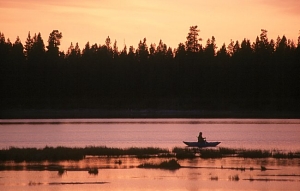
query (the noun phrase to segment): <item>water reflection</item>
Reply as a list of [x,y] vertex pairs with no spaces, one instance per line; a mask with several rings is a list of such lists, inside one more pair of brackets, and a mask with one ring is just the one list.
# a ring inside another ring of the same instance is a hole
[[[215,159],[205,159],[197,158],[193,159],[177,160],[182,168],[175,170],[150,169],[136,168],[140,164],[148,162],[153,163],[159,163],[165,160],[157,157],[144,159],[140,159],[133,157],[89,157],[83,160],[79,161],[45,162],[39,163],[12,163],[14,162],[1,163],[0,180],[0,188],[4,190],[64,190],[73,189],[75,184],[77,190],[97,190],[101,189],[108,190],[216,190],[270,190],[274,189],[281,190],[298,190],[300,179],[300,159],[248,159],[231,157]],[[91,169],[97,169],[99,173],[90,173]],[[266,166],[266,170],[262,170],[262,166]]]

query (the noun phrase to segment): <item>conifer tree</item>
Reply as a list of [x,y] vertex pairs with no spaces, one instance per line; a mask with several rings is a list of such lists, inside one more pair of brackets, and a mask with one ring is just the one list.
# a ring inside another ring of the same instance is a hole
[[149,53],[148,47],[146,42],[146,38],[144,38],[142,42],[141,39],[138,45],[138,49],[136,51],[138,57],[138,61],[142,63],[143,63],[148,59]]
[[23,62],[24,58],[24,49],[23,44],[22,44],[20,39],[18,35],[16,39],[16,40],[13,45],[12,50],[12,57],[15,62],[19,62],[19,63]]
[[27,60],[30,56],[30,53],[33,47],[33,37],[32,39],[29,31],[28,34],[24,47],[25,49],[25,56],[27,56]]
[[50,56],[50,59],[55,59],[59,57],[59,50],[60,42],[62,37],[62,33],[57,30],[53,30],[50,34],[49,36],[47,49],[49,50],[47,51],[49,56]]
[[203,40],[197,36],[199,36],[198,32],[201,30],[197,29],[197,24],[196,26],[192,26],[191,25],[190,30],[187,37],[186,38],[187,40],[185,44],[186,44],[186,50],[189,52],[198,52],[200,47],[200,45],[198,41],[199,41]]

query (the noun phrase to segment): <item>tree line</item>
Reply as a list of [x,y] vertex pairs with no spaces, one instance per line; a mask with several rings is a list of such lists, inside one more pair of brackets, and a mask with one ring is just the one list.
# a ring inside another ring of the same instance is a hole
[[296,110],[300,104],[300,33],[297,42],[290,40],[284,35],[274,40],[268,38],[267,30],[263,29],[254,42],[245,38],[240,41],[232,41],[227,45],[223,44],[219,49],[216,45],[216,39],[214,35],[202,44],[202,40],[199,36],[200,31],[197,26],[190,26],[185,43],[179,43],[177,48],[173,49],[160,40],[157,45],[152,43],[148,46],[146,37],[140,41],[135,49],[134,46],[119,48],[116,41],[112,42],[109,36],[105,39],[104,44],[90,44],[88,41],[82,50],[77,43],[72,43],[66,52],[58,50],[63,36],[58,30],[53,30],[49,35],[48,41],[45,43],[40,33],[31,36],[30,31],[24,45],[18,36],[13,43],[0,32],[0,41],[1,99],[3,108],[18,107],[90,107],[114,109],[121,108],[184,109],[228,109],[232,108],[236,110],[247,109],[283,110],[292,108]]

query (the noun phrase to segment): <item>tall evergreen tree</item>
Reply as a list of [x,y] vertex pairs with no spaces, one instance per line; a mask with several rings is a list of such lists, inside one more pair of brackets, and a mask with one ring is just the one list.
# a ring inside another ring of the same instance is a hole
[[156,54],[155,56],[156,52],[156,44],[155,43],[151,43],[149,49],[149,56],[150,62],[152,62],[156,63]]
[[32,39],[29,31],[28,34],[25,44],[24,48],[25,50],[25,57],[26,55],[28,60],[29,59],[31,50],[32,50],[33,46],[33,37]]
[[234,42],[231,38],[230,42],[227,47],[227,53],[229,56],[233,56],[234,52]]
[[62,37],[62,33],[57,30],[53,30],[50,34],[48,40],[48,44],[47,49],[48,49],[47,53],[48,53],[50,59],[54,59],[54,60],[58,58],[59,56],[59,50],[60,42]]
[[250,40],[244,39],[241,44],[241,47],[239,51],[240,53],[240,57],[243,58],[245,59],[243,60],[249,61],[252,54],[252,49]]
[[119,57],[119,53],[117,43],[117,42],[115,39],[113,46],[113,51],[112,49],[113,53],[113,57],[114,59],[118,59]]
[[127,55],[127,47],[125,44],[124,47],[120,54],[121,58],[124,59],[125,59],[125,58]]
[[171,47],[169,47],[166,53],[166,56],[167,60],[171,61],[169,60],[173,59],[174,56],[173,51]]
[[215,42],[215,38],[216,37],[212,36],[212,39],[208,39],[207,42],[204,52],[206,57],[206,59],[211,59],[215,56],[217,47]]
[[109,36],[108,36],[105,41],[105,46],[106,44],[107,49],[111,49],[111,41]]
[[59,45],[60,47],[60,42],[62,37],[62,33],[57,30],[53,30],[50,34],[49,36],[47,49],[48,49],[49,52],[52,48],[53,49],[57,50],[58,48]]
[[2,62],[3,64],[6,59],[8,55],[8,51],[7,49],[5,37],[4,33],[1,33],[0,31],[0,65]]
[[144,38],[142,42],[141,39],[138,45],[138,49],[136,50],[138,61],[141,63],[143,63],[147,61],[149,54],[149,52],[148,47],[146,42],[146,38]]
[[186,46],[186,50],[189,52],[198,52],[200,47],[200,45],[198,41],[199,41],[203,40],[197,36],[199,36],[198,32],[201,30],[197,29],[197,25],[195,26],[191,26],[187,37],[186,38],[187,40],[185,44]]
[[186,56],[186,48],[184,44],[183,43],[179,43],[178,46],[178,47],[175,51],[175,58],[181,60],[185,58]]
[[15,62],[20,64],[21,63],[23,62],[25,57],[24,56],[24,49],[23,44],[22,44],[20,39],[18,35],[16,39],[16,40],[13,45],[12,50],[12,57]]
[[82,54],[85,55],[85,56],[90,54],[91,53],[91,49],[90,44],[91,43],[87,42],[84,49],[83,48]]
[[45,59],[45,45],[43,40],[41,36],[41,33],[38,33],[38,35],[35,34],[33,38],[33,43],[31,51],[30,49],[30,54],[31,56],[29,57],[30,61],[31,62],[35,64],[40,63],[42,63]]
[[227,52],[226,46],[224,42],[222,46],[220,49],[217,53],[217,58],[218,56],[219,60],[223,61],[227,61],[227,58],[229,55]]

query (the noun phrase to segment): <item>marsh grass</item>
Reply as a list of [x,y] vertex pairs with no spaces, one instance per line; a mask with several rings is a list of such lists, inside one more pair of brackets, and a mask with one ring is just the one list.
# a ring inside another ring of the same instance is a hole
[[268,169],[264,166],[261,166],[261,171],[266,171]]
[[217,181],[218,181],[218,176],[212,176],[210,179],[210,180]]
[[180,164],[174,159],[172,159],[168,161],[164,161],[158,164],[151,163],[147,163],[141,164],[137,167],[139,168],[151,168],[162,169],[175,170],[181,168]]
[[193,148],[186,147],[184,148],[176,147],[174,148],[173,148],[172,152],[175,153],[176,158],[179,159],[189,159],[194,158],[196,157],[197,149]]
[[272,153],[270,151],[264,150],[254,150],[252,149],[248,150],[242,149],[244,150],[240,150],[238,153],[238,154],[240,157],[249,158],[265,158],[272,157]]
[[229,180],[234,181],[239,181],[240,179],[238,175],[233,175],[235,176],[229,176]]
[[93,169],[89,169],[88,172],[89,174],[94,175],[98,175],[99,172],[97,168],[91,168]]
[[62,176],[62,175],[66,173],[66,170],[62,168],[58,169],[58,175]]
[[300,158],[300,154],[299,153],[287,152],[289,153],[284,153],[277,151],[275,151],[272,156],[275,158]]
[[237,154],[237,149],[227,148],[221,147],[220,146],[219,151],[223,156],[226,155],[233,155]]
[[7,149],[0,150],[0,161],[12,161],[16,162],[31,161],[45,161],[47,160],[52,161],[75,160],[81,160],[85,158],[85,156],[105,156],[109,157],[114,156],[122,156],[126,155],[137,156],[147,156],[163,154],[168,154],[171,152],[167,149],[157,148],[152,147],[142,148],[135,147],[122,149],[120,148],[111,148],[103,146],[95,147],[91,146],[91,147],[80,148],[74,147],[76,148],[62,147],[46,147],[42,149],[32,148],[21,148],[11,147]]
[[170,158],[176,157],[178,159],[191,159],[196,157],[200,155],[201,158],[213,158],[232,157],[255,158],[290,158],[288,159],[296,158],[300,158],[300,152],[291,152],[285,153],[278,151],[257,150],[249,149],[241,149],[221,148],[206,149],[193,148],[185,147],[177,147],[173,148],[171,152],[167,149],[152,147],[141,148],[137,147],[125,148],[112,148],[104,146],[91,146],[82,148],[58,147],[47,147],[41,149],[35,148],[21,148],[11,147],[8,149],[4,149],[0,150],[0,161],[28,162],[35,161],[46,161],[81,160],[88,156],[103,156],[108,157],[131,156],[139,158],[149,158],[153,157]]
[[203,158],[213,158],[232,157],[252,158],[286,158],[290,159],[295,158],[300,158],[300,156],[299,152],[290,152],[286,153],[278,151],[273,151],[254,149],[237,149],[225,148],[219,147],[221,148],[213,149],[199,149],[200,157]]
[[201,150],[200,151],[200,157],[203,158],[222,158],[223,156],[219,149],[203,149]]

